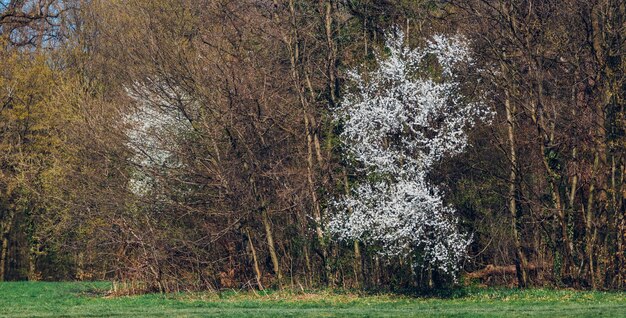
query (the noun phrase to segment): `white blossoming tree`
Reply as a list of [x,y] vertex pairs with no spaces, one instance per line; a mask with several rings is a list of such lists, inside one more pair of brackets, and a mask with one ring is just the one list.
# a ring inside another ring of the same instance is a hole
[[397,29],[393,34],[387,34],[388,55],[376,55],[377,68],[366,75],[355,71],[348,72],[354,87],[335,112],[335,118],[342,126],[343,130],[340,136],[349,160],[366,176],[353,188],[352,193],[335,201],[336,214],[330,218],[329,231],[342,240],[360,240],[367,244],[379,246],[383,256],[402,256],[412,258],[414,266],[427,266],[454,275],[470,241],[469,237],[459,231],[454,209],[443,202],[441,193],[437,186],[428,181],[428,174],[441,159],[462,152],[467,144],[466,130],[478,119],[488,117],[489,111],[480,103],[466,102],[460,92],[460,86],[454,74],[455,67],[470,60],[463,38],[437,36],[425,47],[413,49],[404,46],[404,34]]

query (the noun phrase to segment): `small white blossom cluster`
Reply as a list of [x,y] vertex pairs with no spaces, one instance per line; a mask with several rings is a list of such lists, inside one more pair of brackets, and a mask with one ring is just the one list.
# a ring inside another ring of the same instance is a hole
[[[427,175],[442,158],[460,153],[467,145],[466,129],[474,124],[476,119],[488,117],[489,112],[482,103],[465,102],[460,92],[460,85],[453,74],[458,63],[469,62],[469,54],[462,38],[438,36],[425,48],[411,49],[404,46],[404,35],[398,30],[388,36],[389,57],[376,56],[378,68],[368,74],[367,78],[355,71],[348,72],[355,90],[348,94],[335,112],[335,119],[344,126],[340,136],[349,158],[354,160],[358,169],[367,175],[367,180],[355,186],[350,194],[335,201],[336,214],[330,218],[329,231],[344,240],[357,240],[380,246],[382,255],[414,257],[414,265],[429,266],[453,274],[458,270],[458,263],[465,255],[470,239],[459,231],[454,209],[444,204],[439,189],[427,180]],[[433,68],[432,58],[436,58],[438,69],[434,75]]]
[[137,195],[146,195],[155,182],[154,177],[147,171],[164,170],[174,168],[181,168],[181,164],[176,155],[178,143],[177,138],[180,134],[190,130],[191,128],[188,122],[184,120],[173,101],[181,94],[165,85],[153,82],[150,86],[137,82],[131,88],[127,88],[126,93],[136,104],[134,111],[128,114],[125,119],[129,128],[126,132],[128,139],[128,146],[134,153],[132,160],[136,167],[129,184],[130,190]]

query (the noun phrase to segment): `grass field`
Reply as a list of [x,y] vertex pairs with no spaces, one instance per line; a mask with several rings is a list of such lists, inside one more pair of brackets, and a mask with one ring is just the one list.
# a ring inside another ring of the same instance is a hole
[[92,283],[48,283],[10,282],[0,284],[0,317],[105,317],[109,316],[128,317],[361,317],[390,317],[405,316],[430,317],[626,317],[626,292],[588,292],[536,289],[523,291],[507,289],[473,289],[461,290],[446,298],[419,298],[395,295],[360,295],[344,292],[328,292],[324,291],[305,293],[273,292],[258,294],[248,292],[244,293],[232,291],[219,293],[187,293],[163,295],[154,294],[128,297],[105,297],[109,284],[104,282]]

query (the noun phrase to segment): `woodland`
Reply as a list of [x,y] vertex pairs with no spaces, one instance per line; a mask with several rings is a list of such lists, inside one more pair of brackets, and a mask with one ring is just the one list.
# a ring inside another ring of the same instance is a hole
[[0,281],[112,281],[115,290],[125,294],[233,289],[291,289],[340,288],[362,290],[430,290],[466,284],[611,290],[626,288],[626,1],[615,0],[0,0]]

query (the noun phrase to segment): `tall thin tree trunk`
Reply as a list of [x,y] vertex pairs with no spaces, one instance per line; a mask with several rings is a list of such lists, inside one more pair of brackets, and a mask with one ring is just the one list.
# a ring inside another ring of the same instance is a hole
[[309,252],[309,247],[306,243],[303,247],[303,253],[305,258],[305,262],[307,273],[306,272],[307,284],[306,282],[307,287],[311,287],[312,285],[313,278],[312,273],[313,272]]
[[84,264],[84,252],[80,250],[77,254],[76,259],[76,270],[75,279],[82,281],[85,277]]
[[[558,180],[563,178],[553,169],[550,156],[552,151],[551,147],[554,145],[555,128],[556,128],[554,119],[546,123],[546,117],[544,113],[544,108],[545,104],[544,97],[544,76],[540,60],[532,59],[534,64],[533,68],[534,70],[537,89],[536,101],[533,106],[535,116],[534,119],[541,139],[540,146],[544,167],[546,171],[554,210],[559,221],[560,235],[563,251],[563,266],[567,274],[571,273],[573,252],[570,248],[574,245],[570,243],[567,228],[567,221],[566,212],[563,205],[566,200],[561,198]],[[553,114],[557,111],[553,109]]]
[[9,249],[8,251],[9,243],[9,236],[13,226],[15,214],[13,210],[9,209],[5,210],[4,220],[0,224],[0,237],[1,241],[0,252],[0,281],[4,281],[6,278],[7,268],[8,264],[7,264]]
[[322,221],[322,217],[321,208],[318,201],[317,194],[315,188],[315,184],[313,178],[313,148],[312,136],[310,132],[310,127],[308,115],[304,113],[305,128],[307,131],[307,175],[308,183],[313,205],[313,210],[315,222],[315,226],[316,234],[321,245],[324,241],[323,236]]
[[272,229],[271,224],[268,213],[265,208],[262,213],[262,220],[266,233],[266,237],[271,260],[273,265],[274,272],[277,276],[279,287],[283,288],[282,287],[282,274],[280,270],[279,259],[275,247]]
[[30,248],[29,252],[28,263],[28,280],[31,281],[37,281],[39,280],[39,276],[37,272],[37,265],[36,267],[37,256],[39,252],[39,245],[35,245]]
[[[585,221],[585,250],[588,273],[589,280],[592,288],[596,289],[596,284],[594,272],[594,257],[593,253],[594,249],[593,247],[594,243],[593,225],[594,215],[593,211],[595,186],[593,182],[595,178],[592,178],[592,182],[589,188],[589,193],[586,211],[585,211],[584,215]],[[599,155],[597,151],[595,152],[594,159],[593,169],[594,177],[599,164]]]
[[[322,164],[321,148],[318,136],[313,131],[315,123],[314,116],[309,115],[310,109],[305,94],[304,83],[298,67],[299,57],[299,40],[298,31],[296,23],[296,14],[294,1],[290,0],[289,5],[293,33],[290,37],[286,35],[282,38],[289,51],[292,77],[294,85],[294,89],[298,92],[298,96],[303,110],[303,116],[305,127],[307,154],[307,177],[309,192],[311,196],[316,235],[322,254],[326,278],[329,279],[330,275],[330,266],[328,260],[328,254],[322,227],[322,213],[319,201],[317,196],[314,175],[314,148],[317,155],[317,159],[320,165]],[[304,74],[304,80],[309,89],[313,101],[314,95],[312,86],[305,69]],[[274,20],[279,20],[276,15]]]
[[337,104],[337,96],[336,65],[335,66],[336,60],[335,47],[333,39],[333,19],[332,14],[333,0],[326,0],[324,3],[324,21],[325,31],[327,43],[327,64],[328,86],[329,91],[330,95],[330,100],[333,107]]
[[511,219],[511,229],[514,241],[516,254],[516,262],[515,260],[518,283],[520,288],[526,287],[528,284],[528,279],[526,270],[527,266],[527,261],[522,247],[518,229],[518,223],[516,195],[517,191],[516,187],[517,183],[517,161],[515,135],[514,114],[514,110],[511,104],[508,90],[506,91],[505,108],[507,121],[510,162],[510,170],[508,184],[509,188],[508,193],[509,210]]
[[358,288],[361,286],[362,268],[361,264],[362,260],[362,258],[360,250],[360,242],[356,239],[353,244],[354,244],[354,268],[356,287]]
[[618,202],[616,211],[618,220],[617,235],[617,251],[616,256],[617,258],[615,266],[617,269],[617,273],[616,277],[617,281],[617,288],[622,288],[624,285],[624,271],[626,270],[624,262],[624,253],[626,252],[624,248],[624,235],[626,235],[626,225],[624,222],[624,199],[623,195],[624,191],[626,191],[624,183],[624,166],[623,163],[620,167],[620,187],[621,189]]
[[260,269],[258,264],[258,260],[255,247],[254,246],[252,237],[249,230],[246,231],[252,256],[253,266],[255,272],[255,276],[259,289],[262,290],[264,289],[261,280],[262,277]]
[[0,281],[4,281],[6,277],[6,268],[7,264],[6,263],[8,251],[8,247],[9,241],[7,236],[3,234],[2,239],[2,243],[0,249]]
[[364,45],[364,56],[367,57],[368,55],[368,40],[367,23],[367,19],[363,19],[363,27]]
[[[361,268],[361,259],[360,244],[358,240],[355,240],[353,244],[354,252],[354,269],[356,284],[358,286],[360,286]],[[348,180],[346,168],[343,169],[344,189],[346,196],[350,195],[350,188]]]

